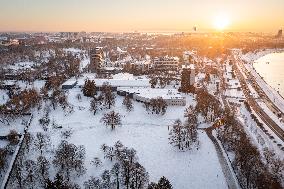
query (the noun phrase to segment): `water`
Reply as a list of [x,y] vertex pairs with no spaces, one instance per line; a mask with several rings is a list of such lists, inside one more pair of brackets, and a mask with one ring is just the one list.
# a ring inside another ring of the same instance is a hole
[[273,88],[277,91],[283,96],[284,96],[284,53],[273,53],[262,57],[255,61],[254,65],[255,69],[264,80]]

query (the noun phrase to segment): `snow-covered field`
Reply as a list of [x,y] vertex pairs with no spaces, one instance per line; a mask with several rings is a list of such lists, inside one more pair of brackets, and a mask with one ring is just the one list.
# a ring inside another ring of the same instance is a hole
[[25,125],[27,122],[29,118],[29,116],[22,116],[20,117],[12,120],[10,118],[9,121],[8,125],[6,121],[3,122],[5,123],[0,122],[0,136],[7,136],[9,134],[10,130],[14,130],[18,132],[19,133],[23,133],[25,126]]
[[[68,100],[74,107],[74,112],[66,116],[60,107],[50,113],[50,118],[60,125],[62,125],[62,129],[50,129],[46,132],[50,133],[53,149],[57,146],[62,138],[61,131],[70,129],[74,132],[68,140],[77,145],[84,145],[86,149],[86,160],[85,164],[87,171],[85,175],[74,180],[81,185],[91,176],[98,176],[105,169],[110,168],[112,162],[103,159],[103,154],[100,148],[102,144],[112,145],[119,140],[127,147],[132,147],[137,150],[139,161],[146,169],[149,173],[150,181],[156,181],[163,176],[167,177],[173,185],[174,189],[202,188],[214,189],[227,188],[227,186],[214,146],[203,130],[199,130],[200,149],[184,152],[179,151],[168,143],[168,126],[179,118],[183,120],[184,111],[185,107],[176,106],[168,107],[167,113],[162,116],[158,115],[148,114],[141,103],[134,102],[134,110],[128,113],[122,103],[123,97],[117,96],[116,101],[116,105],[113,109],[122,115],[122,126],[117,128],[113,131],[103,125],[100,120],[105,110],[99,112],[95,115],[89,111],[90,99],[83,97],[81,102],[75,96],[82,92],[78,89],[73,89],[69,91]],[[34,134],[43,131],[37,120],[43,115],[42,111],[34,113],[34,118],[31,124],[30,132]],[[99,168],[94,167],[91,163],[94,157],[99,157],[103,163],[103,167]],[[187,101],[187,105],[195,103],[191,96],[186,96]]]

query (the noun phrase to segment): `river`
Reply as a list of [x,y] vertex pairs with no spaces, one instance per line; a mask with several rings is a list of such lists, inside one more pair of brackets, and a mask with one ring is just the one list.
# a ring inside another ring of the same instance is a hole
[[268,84],[277,91],[284,97],[284,53],[273,53],[264,56],[255,61],[253,65],[254,65],[255,70],[259,73]]

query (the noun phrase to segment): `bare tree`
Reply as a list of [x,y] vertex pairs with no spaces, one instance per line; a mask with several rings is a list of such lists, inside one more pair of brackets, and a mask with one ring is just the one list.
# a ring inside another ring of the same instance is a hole
[[3,169],[4,171],[5,166],[6,168],[7,162],[6,157],[7,159],[8,151],[6,149],[2,148],[0,148],[0,174]]
[[115,163],[112,169],[111,168],[111,173],[114,175],[115,179],[115,181],[116,189],[119,189],[120,183],[120,176],[121,168],[119,163]]
[[91,177],[90,179],[84,182],[84,185],[85,189],[100,189],[101,187],[101,180],[99,178],[95,177]]
[[98,167],[102,165],[102,161],[97,157],[95,157],[92,161],[91,163],[96,167]]
[[58,148],[55,153],[55,156],[53,162],[54,165],[65,178],[69,181],[70,179],[71,173],[75,173],[79,176],[85,173],[84,161],[85,159],[85,148],[82,146],[76,146],[73,144],[66,141],[62,141],[58,147]]
[[102,96],[100,96],[96,98],[96,97],[93,98],[90,103],[90,112],[91,110],[94,114],[95,115],[98,110],[103,108],[101,108],[102,104],[102,100],[103,100]]
[[54,111],[59,104],[64,110],[69,107],[68,100],[67,102],[67,97],[64,91],[57,89],[55,89],[51,95],[51,97],[50,98]]
[[28,153],[30,149],[30,146],[33,140],[33,136],[28,132],[26,133],[25,134],[24,143],[26,147],[27,151]]
[[121,124],[121,118],[120,114],[113,111],[110,112],[105,114],[104,115],[101,120],[101,122],[103,122],[106,126],[110,126],[112,131],[113,130],[117,127],[116,126],[122,125]]
[[129,113],[133,108],[133,104],[132,101],[128,95],[126,95],[123,101],[123,104],[126,108]]
[[50,163],[44,156],[39,156],[37,159],[36,165],[37,167],[37,172],[40,177],[40,179],[39,179],[43,185],[45,183],[45,179],[46,181],[49,177],[49,173]]
[[47,132],[48,128],[50,122],[49,113],[47,113],[49,112],[45,113],[43,117],[39,119],[39,123],[42,127],[45,132],[46,130]]
[[106,170],[102,173],[101,178],[101,182],[102,180],[101,187],[104,188],[111,188],[112,183],[111,182],[111,178],[110,171],[108,170]]
[[32,160],[26,160],[24,163],[24,180],[25,186],[28,186],[32,189],[35,184],[36,180],[36,163]]
[[104,83],[101,90],[102,90],[102,94],[104,105],[108,107],[108,109],[110,109],[112,105],[113,106],[115,103],[115,96],[112,91],[112,86],[107,83]]
[[35,147],[40,151],[40,155],[42,156],[43,154],[43,150],[44,150],[49,146],[50,142],[50,136],[46,134],[44,134],[40,132],[38,134],[37,132],[34,142]]
[[147,185],[148,185],[149,180],[149,176],[145,169],[140,163],[136,162],[135,162],[133,166],[133,168],[130,181],[130,188],[141,189],[142,189]]
[[165,100],[160,97],[159,97],[155,99],[151,99],[150,102],[145,104],[146,110],[150,110],[151,108],[152,113],[164,115],[166,112],[167,108],[167,104]]
[[24,171],[23,167],[22,160],[18,159],[15,164],[14,168],[12,172],[12,177],[16,179],[15,180],[16,182],[12,184],[16,184],[18,187],[19,188],[23,188],[24,184],[24,178],[23,169]]

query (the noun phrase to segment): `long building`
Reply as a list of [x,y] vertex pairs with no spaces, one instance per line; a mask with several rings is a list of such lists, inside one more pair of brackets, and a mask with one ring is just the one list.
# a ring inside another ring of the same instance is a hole
[[127,95],[132,98],[136,101],[146,103],[151,101],[151,99],[156,99],[160,97],[161,98],[170,106],[185,106],[186,104],[186,99],[175,89],[163,89],[143,88],[131,88],[124,87],[120,88],[117,88],[117,94],[121,96],[125,96]]
[[177,70],[179,65],[179,58],[177,57],[170,57],[166,56],[164,57],[158,57],[154,58],[154,60],[153,67],[158,70]]
[[75,87],[77,88],[81,88],[84,86],[86,78],[87,79],[92,80],[95,82],[97,90],[100,90],[103,85],[107,83],[108,84],[112,86],[113,91],[116,91],[118,87],[135,88],[146,88],[150,87],[149,80],[150,79],[142,78],[141,79],[134,77],[123,77],[128,75],[126,74],[122,74],[116,75],[118,76],[113,79],[105,79],[95,78],[95,75],[93,74],[87,74],[77,79],[76,78],[72,78],[68,80],[62,84],[62,89],[71,89]]

